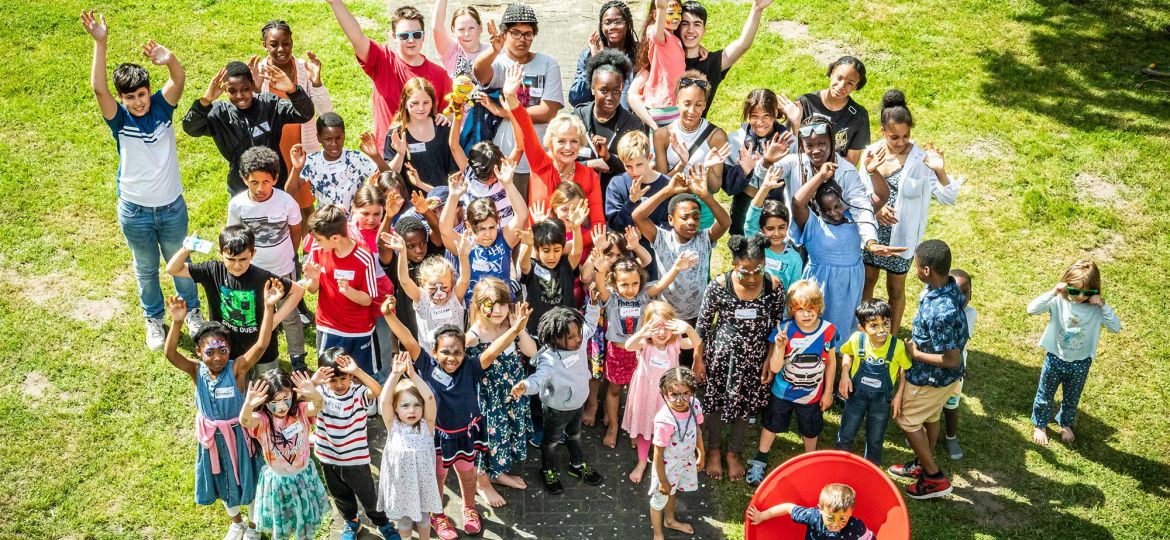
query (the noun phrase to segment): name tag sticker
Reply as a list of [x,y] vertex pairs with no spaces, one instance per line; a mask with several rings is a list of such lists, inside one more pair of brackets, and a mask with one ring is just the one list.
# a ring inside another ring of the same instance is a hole
[[339,281],[342,280],[352,280],[355,275],[355,271],[349,270],[335,269],[333,273],[334,279]]
[[579,149],[578,156],[584,158],[589,158],[593,157],[593,149],[589,146],[583,146]]
[[410,153],[422,153],[426,152],[426,147],[425,143],[420,142],[418,143],[411,143],[407,146]]
[[619,311],[619,317],[638,317],[641,313],[641,309],[637,307],[630,307],[621,307]]
[[552,278],[551,273],[549,270],[538,264],[533,264],[533,270],[537,277],[545,281],[550,281]]
[[661,355],[653,355],[650,359],[650,363],[652,367],[665,369],[671,367],[668,359]]
[[281,223],[286,221],[288,217],[284,216],[270,215],[267,219],[268,223]]
[[452,377],[444,371],[439,366],[435,366],[432,372],[432,378],[437,382],[445,387],[450,388],[452,381]]
[[754,308],[743,308],[735,310],[735,318],[740,319],[753,319],[757,318],[758,314],[758,310]]
[[542,98],[543,94],[543,88],[539,87],[529,87],[528,91],[530,96],[536,98]]
[[861,383],[867,386],[880,389],[882,385],[881,381],[867,376],[863,376],[860,380]]
[[229,387],[221,387],[215,389],[214,394],[214,399],[230,399],[235,397],[236,393],[235,388]]
[[442,321],[453,319],[453,308],[450,306],[445,306],[440,308],[436,308],[432,310],[432,319],[437,322]]
[[570,354],[562,359],[563,365],[567,368],[571,367],[577,363],[580,358],[578,354]]
[[773,271],[778,271],[777,272],[781,270],[782,264],[780,260],[776,259],[766,259],[766,269]]
[[282,433],[285,439],[291,439],[303,431],[304,427],[299,421],[290,425],[282,430]]

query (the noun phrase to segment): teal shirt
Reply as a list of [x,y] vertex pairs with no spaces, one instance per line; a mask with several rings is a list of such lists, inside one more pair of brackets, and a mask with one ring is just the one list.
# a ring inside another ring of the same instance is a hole
[[[766,258],[766,270],[768,275],[778,278],[786,290],[791,288],[792,284],[801,279],[803,272],[803,261],[800,255],[787,241],[783,252],[777,252],[771,248],[765,250]],[[760,219],[762,208],[752,205],[748,209],[744,224],[746,236],[753,236],[760,233]]]

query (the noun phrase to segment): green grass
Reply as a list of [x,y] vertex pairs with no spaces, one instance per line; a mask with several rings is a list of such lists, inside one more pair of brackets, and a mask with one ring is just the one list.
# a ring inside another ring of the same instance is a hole
[[[1170,22],[1170,13],[1157,1],[1077,2],[1038,0],[919,2],[802,0],[772,5],[755,46],[723,84],[711,118],[724,127],[736,126],[739,95],[763,85],[793,96],[824,86],[824,67],[801,50],[839,47],[858,52],[869,64],[869,86],[854,96],[876,116],[880,93],[891,86],[905,90],[917,119],[916,137],[947,149],[948,170],[968,177],[958,207],[933,206],[928,236],[944,238],[956,249],[956,265],[972,272],[980,320],[971,352],[961,435],[968,457],[959,463],[941,462],[964,486],[954,499],[909,505],[916,538],[1152,538],[1170,529],[1165,503],[1170,493],[1170,425],[1165,416],[1169,379],[1159,367],[1170,354],[1166,301],[1158,299],[1163,276],[1170,275],[1170,202],[1160,194],[1170,169],[1170,102],[1163,93],[1135,88],[1138,68],[1170,57],[1170,39],[1160,28]],[[222,530],[221,512],[192,505],[192,387],[157,354],[143,350],[130,259],[114,215],[115,147],[87,88],[91,43],[76,21],[83,4],[65,0],[0,4],[0,46],[7,56],[0,70],[0,273],[0,353],[10,368],[0,373],[0,537],[193,538]],[[351,125],[369,125],[369,87],[326,7],[320,2],[161,0],[96,4],[111,23],[110,64],[140,59],[135,45],[151,38],[172,47],[188,68],[189,80],[180,115],[224,61],[256,53],[257,30],[269,17],[285,18],[295,27],[298,51],[310,47],[321,57],[335,106]],[[1052,285],[1069,261],[1089,254],[1103,266],[1106,297],[1123,318],[1124,333],[1105,337],[1082,403],[1076,445],[1032,446],[1028,418],[1042,355],[1034,345],[1046,321],[1023,314],[1029,298]],[[179,136],[179,148],[193,230],[211,238],[225,218],[224,166],[210,141]],[[716,3],[711,8],[710,46],[731,41],[748,9],[746,4]],[[719,482],[717,490],[730,536],[739,538],[748,489]],[[810,43],[785,42],[766,30],[777,19],[807,23]],[[367,0],[350,9],[385,25],[385,5]],[[788,435],[774,447],[775,462],[796,452],[797,441]],[[887,461],[908,457],[891,431]],[[822,444],[827,446],[838,420],[830,414]]]

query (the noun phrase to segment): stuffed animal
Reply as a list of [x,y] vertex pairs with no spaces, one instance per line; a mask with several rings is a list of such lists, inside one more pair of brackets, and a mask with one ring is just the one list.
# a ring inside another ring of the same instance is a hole
[[472,80],[467,75],[459,75],[453,80],[452,91],[444,97],[448,103],[447,107],[441,112],[445,115],[448,114],[453,114],[453,118],[457,120],[461,119],[463,112],[464,106],[469,100],[474,87]]

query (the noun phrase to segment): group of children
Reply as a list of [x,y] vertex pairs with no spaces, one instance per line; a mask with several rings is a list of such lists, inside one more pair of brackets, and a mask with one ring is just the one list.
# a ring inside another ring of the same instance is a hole
[[[361,133],[359,151],[346,149],[346,125],[329,102],[316,56],[292,57],[292,28],[275,20],[261,30],[268,57],[227,64],[182,121],[188,135],[212,137],[228,164],[227,224],[217,238],[220,260],[189,263],[191,252],[209,253],[211,242],[187,235],[171,118],[186,76],[173,53],[152,41],[143,52],[172,75],[165,87],[153,95],[145,68],[123,63],[114,72],[115,101],[106,84],[104,17],[85,11],[81,23],[96,41],[93,84],[101,110],[119,143],[119,216],[139,266],[163,253],[179,294],[164,303],[174,323],[159,347],[196,385],[196,502],[223,503],[232,522],[226,538],[312,538],[331,500],[345,522],[343,539],[359,535],[361,509],[384,537],[457,538],[455,522],[444,512],[443,485],[453,467],[461,491],[461,530],[473,536],[484,529],[475,497],[496,508],[507,503],[499,487],[527,489],[519,468],[532,444],[540,449],[540,482],[550,495],[563,493],[562,473],[590,486],[605,481],[581,450],[582,426],[605,423],[604,445],[615,447],[623,430],[633,451],[628,481],[640,485],[647,473],[654,538],[667,528],[693,533],[675,514],[675,495],[697,489],[699,472],[758,485],[769,470],[771,445],[795,421],[806,452],[816,449],[827,411],[840,401],[842,413],[835,448],[850,451],[864,423],[864,458],[881,466],[887,423],[895,420],[916,457],[888,471],[913,480],[907,495],[919,500],[947,495],[952,487],[933,455],[945,412],[948,454],[960,459],[955,417],[975,318],[969,275],[953,267],[950,247],[923,237],[930,199],[953,204],[960,181],[946,174],[941,151],[909,142],[912,119],[900,91],[883,95],[880,141],[862,149],[844,141],[832,118],[813,112],[864,86],[864,65],[838,61],[828,72],[835,82],[817,102],[798,105],[763,88],[749,93],[735,151],[713,149],[697,164],[682,159],[670,176],[657,171],[651,138],[637,129],[622,135],[613,150],[625,172],[608,182],[603,209],[596,178],[572,167],[581,140],[561,141],[581,120],[554,118],[542,143],[522,102],[531,90],[520,67],[502,69],[499,103],[479,95],[472,106],[506,117],[516,146],[507,154],[489,139],[466,140],[472,105],[458,104],[451,119],[439,113],[442,86],[419,76],[375,89],[382,101],[399,99],[383,134]],[[1117,332],[1121,322],[1101,298],[1100,273],[1090,261],[1077,261],[1054,289],[1029,304],[1028,313],[1052,313],[1042,344],[1048,352],[1032,416],[1037,443],[1044,443],[1054,391],[1062,384],[1061,438],[1071,442],[1076,407],[1102,326]],[[659,126],[674,121],[683,50],[674,33],[681,5],[659,0],[646,38],[650,93],[631,95],[630,104]],[[810,527],[810,537],[865,538],[865,526],[850,516],[856,494],[847,485],[826,486],[818,509],[787,505],[747,511],[753,523],[785,514]],[[898,339],[903,304],[873,298],[872,284],[884,268],[893,300],[910,269],[925,285],[907,341]],[[356,33],[341,0],[329,1],[371,78],[389,62],[421,69]],[[149,346],[162,327],[158,278],[139,273]],[[421,41],[421,14],[405,7],[394,13],[399,56]],[[713,180],[740,185],[751,203],[730,215],[715,197]],[[372,474],[367,422],[380,415],[388,430],[377,478]],[[746,234],[727,238],[732,268],[711,278],[711,251],[737,223]],[[133,231],[131,217],[182,211],[164,230]],[[747,431],[759,418],[761,429],[756,455],[741,459]],[[284,326],[291,372],[278,363],[277,320]],[[304,325],[316,326],[316,370],[306,356]],[[178,352],[184,322],[190,326],[196,360]],[[204,287],[212,322],[203,321],[193,283]],[[315,315],[302,305],[306,293],[317,297]],[[530,158],[532,174],[516,172],[522,157]],[[557,445],[568,450],[567,467],[558,463]],[[508,7],[517,22],[530,15]]]

